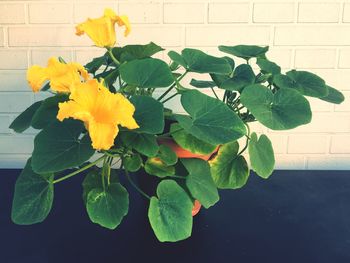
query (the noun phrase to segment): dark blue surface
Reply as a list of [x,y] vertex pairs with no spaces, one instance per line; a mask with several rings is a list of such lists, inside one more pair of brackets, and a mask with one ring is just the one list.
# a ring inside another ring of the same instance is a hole
[[99,262],[103,263],[118,262],[248,262],[328,262],[350,262],[350,171],[276,171],[267,182],[252,174],[246,187],[240,190],[220,192],[221,199],[219,203],[208,210],[203,210],[195,217],[192,237],[187,240],[176,243],[159,243],[154,236],[147,220],[147,205],[137,193],[131,191],[130,210],[120,226],[114,231],[104,229],[90,222],[85,211],[81,197],[81,177],[77,176],[56,186],[53,209],[44,223],[31,226],[18,226],[11,223],[10,218],[11,202],[15,180],[20,170],[1,170],[0,175],[0,263],[58,263]]

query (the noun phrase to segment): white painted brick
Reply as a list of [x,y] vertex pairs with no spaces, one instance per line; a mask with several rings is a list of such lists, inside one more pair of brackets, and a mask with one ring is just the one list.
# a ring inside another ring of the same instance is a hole
[[35,102],[39,101],[44,100],[49,97],[52,97],[52,94],[49,92],[37,92],[39,93],[34,93],[34,102]]
[[204,3],[165,3],[163,9],[163,19],[164,23],[204,23],[206,11],[205,12],[205,7]]
[[32,3],[28,5],[29,19],[29,23],[47,23],[51,24],[64,23],[70,23],[72,19],[73,11],[72,5],[67,3]]
[[276,26],[275,31],[275,35],[274,44],[279,45],[286,46],[284,45],[293,46],[303,46],[326,45],[324,46],[333,45],[350,45],[350,39],[349,34],[350,30],[350,26],[336,25],[306,25],[287,26]]
[[317,98],[307,97],[307,98],[310,103],[310,107],[311,105],[312,112],[328,112],[333,111],[334,106],[333,105],[333,104],[323,101]]
[[5,39],[4,34],[4,30],[1,26],[0,28],[0,47],[3,47],[4,45]]
[[292,170],[299,169],[301,170],[305,169],[306,165],[305,159],[302,155],[300,156],[294,155],[280,154],[276,154],[275,157],[275,169],[280,170]]
[[336,63],[336,50],[332,49],[301,49],[295,51],[295,67],[298,68],[334,68]]
[[208,15],[209,23],[243,23],[248,22],[250,9],[249,3],[209,3],[209,13]]
[[284,134],[268,134],[267,137],[271,140],[273,147],[275,155],[276,154],[281,154],[286,153],[287,147],[287,141],[288,137]]
[[10,124],[10,116],[8,115],[0,115],[0,134],[4,134],[11,133],[10,129],[8,128]]
[[1,93],[0,100],[0,112],[8,113],[17,112],[21,112],[31,105],[32,99],[32,92],[22,93],[16,92],[18,93]]
[[104,55],[105,51],[104,49],[98,49],[96,50],[90,49],[88,50],[76,50],[75,53],[75,60],[79,63],[83,65],[88,64],[86,63],[91,62],[92,59]]
[[22,136],[18,135],[14,136],[10,136],[2,135],[4,136],[0,136],[0,153],[5,154],[3,153],[14,154],[20,153],[18,154],[27,153],[31,153],[33,149],[33,137],[31,136]]
[[147,3],[138,2],[136,3],[119,3],[119,13],[121,14],[125,14],[129,17],[131,24],[138,23],[159,23],[161,20],[161,4],[159,3],[151,3],[153,2]]
[[292,50],[288,49],[279,49],[274,47],[270,47],[270,48],[266,55],[272,61],[276,63],[283,68],[287,69],[290,68],[291,64]]
[[334,70],[336,69],[330,70],[317,69],[313,69],[309,71],[311,71],[323,78],[326,82],[329,85],[337,89],[342,90],[350,90],[350,70],[338,70],[340,69]]
[[[26,78],[26,71],[22,70],[16,70],[12,71],[6,70],[0,70],[0,83],[1,83],[0,87],[0,91],[31,91],[31,90],[28,85]],[[1,92],[0,95],[1,97]]]
[[344,6],[343,17],[343,22],[350,22],[350,3],[346,3]]
[[105,8],[110,8],[116,12],[117,14],[117,1],[97,1],[99,2],[94,1],[96,2],[80,3],[76,3],[74,6],[74,21],[75,23],[79,23],[83,22],[87,20],[87,18],[97,18],[102,16],[104,12]]
[[270,28],[267,26],[204,26],[190,26],[186,28],[186,45],[191,46],[207,46],[230,45],[247,44],[264,45],[268,45],[270,38]]
[[350,92],[348,91],[343,92],[345,91],[341,92],[344,94],[345,99],[341,104],[337,105],[335,105],[335,111],[350,112]]
[[330,3],[299,3],[298,20],[298,22],[325,22],[329,23],[334,22],[338,22],[340,14],[340,3],[332,3],[328,2]]
[[10,154],[6,153],[4,154],[0,154],[0,169],[20,169],[24,168],[25,165],[27,160],[31,157],[30,156],[28,153],[27,155],[23,154]]
[[339,68],[350,68],[350,49],[341,49],[339,52]]
[[294,3],[255,3],[254,5],[253,16],[253,21],[256,23],[272,23],[270,22],[284,23],[293,22],[294,20],[294,9],[295,11]]
[[307,160],[307,169],[312,170],[349,170],[350,168],[350,156],[346,157],[342,157],[322,156],[318,156],[316,157],[308,157]]
[[328,142],[326,136],[314,135],[290,135],[288,141],[288,153],[296,154],[313,153],[311,154],[320,153],[325,153],[327,150],[327,146]]
[[0,4],[0,24],[21,24],[25,23],[25,11],[24,4],[20,4],[14,3],[8,4],[2,3],[4,4]]
[[32,50],[31,53],[31,64],[33,65],[37,65],[46,66],[49,58],[52,57],[57,57],[61,56],[66,62],[70,62],[72,60],[71,51],[69,50],[55,49],[57,50]]
[[27,51],[25,50],[15,50],[11,49],[13,50],[0,50],[0,69],[26,69],[28,65]]
[[74,27],[68,26],[61,27],[53,26],[50,27],[46,26],[36,26],[34,27],[9,27],[9,46],[18,47],[59,47],[82,46],[92,46],[93,42],[85,35],[81,36],[76,36]]
[[335,135],[337,136],[332,136],[331,141],[331,145],[330,152],[333,153],[350,153],[350,135]]

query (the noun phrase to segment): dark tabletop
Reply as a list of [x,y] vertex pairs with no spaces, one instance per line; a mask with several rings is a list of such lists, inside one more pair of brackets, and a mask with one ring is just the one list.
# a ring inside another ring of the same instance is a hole
[[123,262],[244,262],[309,262],[350,262],[350,171],[275,171],[269,180],[263,180],[252,174],[247,185],[243,189],[232,191],[220,191],[221,201],[209,210],[202,209],[199,215],[195,217],[192,238],[176,243],[161,243],[156,240],[147,220],[147,205],[141,196],[131,191],[129,213],[118,228],[112,232],[90,222],[84,208],[81,196],[81,177],[77,176],[71,180],[55,185],[55,198],[52,211],[44,223],[31,226],[18,226],[11,223],[10,218],[11,202],[15,180],[20,170],[0,170],[0,263],[67,263],[94,262],[98,263]]

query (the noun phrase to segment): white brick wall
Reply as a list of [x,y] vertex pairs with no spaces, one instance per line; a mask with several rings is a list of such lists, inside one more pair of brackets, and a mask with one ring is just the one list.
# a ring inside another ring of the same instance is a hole
[[[199,47],[214,55],[220,55],[215,46],[222,44],[228,45],[245,44],[270,45],[269,58],[279,63],[284,70],[295,68],[313,71],[321,76],[331,85],[344,91],[347,100],[339,106],[324,103],[315,99],[310,99],[314,114],[312,123],[291,131],[276,132],[256,124],[252,125],[252,130],[266,133],[271,139],[276,151],[277,169],[350,169],[350,2],[345,0],[188,0],[25,0],[0,0],[0,168],[22,167],[33,147],[33,129],[22,135],[15,134],[7,127],[17,114],[33,102],[44,97],[30,92],[25,79],[25,70],[29,65],[38,64],[45,65],[49,56],[63,56],[67,61],[75,60],[85,64],[92,57],[100,55],[103,51],[92,47],[91,42],[87,37],[75,37],[74,25],[85,20],[88,16],[93,17],[100,16],[105,7],[110,7],[118,12],[129,15],[134,30],[126,40],[119,33],[118,40],[121,45],[153,41],[168,49],[180,50],[185,47]],[[178,99],[168,104],[180,109]],[[164,52],[158,56],[168,58]]]

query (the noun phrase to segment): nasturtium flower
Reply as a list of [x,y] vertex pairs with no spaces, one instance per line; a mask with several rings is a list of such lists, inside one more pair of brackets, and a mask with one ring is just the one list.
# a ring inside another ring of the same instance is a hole
[[53,57],[48,60],[47,67],[42,67],[38,65],[34,65],[28,69],[27,74],[27,79],[29,84],[34,92],[38,92],[43,85],[45,81],[49,80],[51,89],[57,92],[70,92],[70,88],[74,83],[81,82],[81,77],[85,80],[89,79],[88,73],[83,66],[79,64],[74,62],[65,64],[65,63],[60,62],[57,58]]
[[113,146],[115,138],[119,132],[118,125],[131,129],[140,128],[133,117],[135,108],[131,102],[120,93],[112,93],[104,86],[103,82],[98,82],[95,78],[86,82],[76,84],[71,93],[67,102],[59,103],[58,120],[62,121],[67,118],[71,118],[83,121],[89,133],[92,143],[93,148],[99,150],[108,150]]
[[93,19],[88,18],[85,22],[81,23],[76,26],[76,35],[80,36],[85,33],[92,39],[96,46],[101,47],[112,47],[115,45],[116,41],[115,22],[120,26],[125,26],[125,30],[124,35],[126,36],[130,33],[131,27],[127,16],[119,16],[115,14],[113,10],[109,9],[105,9],[103,16],[99,18]]

